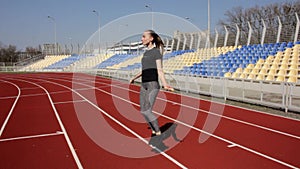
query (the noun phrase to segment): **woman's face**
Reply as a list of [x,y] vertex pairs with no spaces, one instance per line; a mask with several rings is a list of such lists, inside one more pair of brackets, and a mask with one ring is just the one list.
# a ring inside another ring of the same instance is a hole
[[149,44],[153,39],[153,38],[149,32],[144,32],[142,36],[142,44],[146,46],[150,45]]

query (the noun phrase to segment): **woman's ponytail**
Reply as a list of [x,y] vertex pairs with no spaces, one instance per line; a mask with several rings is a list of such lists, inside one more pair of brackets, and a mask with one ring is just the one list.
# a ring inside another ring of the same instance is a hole
[[157,49],[158,47],[162,55],[164,52],[164,44],[160,36],[152,30],[147,30],[147,32],[149,32],[153,38],[153,42],[152,40],[153,46],[154,44]]

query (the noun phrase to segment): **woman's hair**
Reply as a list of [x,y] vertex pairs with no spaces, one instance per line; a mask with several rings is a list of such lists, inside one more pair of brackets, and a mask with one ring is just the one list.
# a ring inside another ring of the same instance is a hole
[[163,54],[164,50],[164,44],[161,38],[157,33],[152,30],[148,30],[144,32],[149,32],[150,34],[153,38],[153,39],[152,43],[154,44],[156,48],[159,48],[161,53]]

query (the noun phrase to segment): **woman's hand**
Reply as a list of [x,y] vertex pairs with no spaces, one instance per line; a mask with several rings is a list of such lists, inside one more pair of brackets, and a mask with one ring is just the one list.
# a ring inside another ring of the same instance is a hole
[[129,81],[130,85],[132,83],[134,83],[134,79],[130,79]]
[[130,79],[129,83],[131,84],[135,82],[133,81],[136,79],[132,78],[134,79]]
[[172,86],[166,85],[165,84],[164,89],[168,91],[172,91],[173,93],[174,89],[175,88],[170,87]]
[[131,79],[129,81],[130,85],[132,83],[134,83],[134,82],[137,78],[141,77],[142,73],[143,72],[140,72]]

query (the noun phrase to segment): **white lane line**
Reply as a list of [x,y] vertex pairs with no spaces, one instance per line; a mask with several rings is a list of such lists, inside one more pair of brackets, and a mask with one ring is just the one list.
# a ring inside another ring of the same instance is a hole
[[[231,145],[235,145],[235,146],[252,153],[258,155],[262,157],[278,163],[285,166],[292,168],[297,169],[297,167],[282,161],[272,157],[259,152],[252,149],[236,143],[234,142],[221,137],[210,133],[206,131],[200,129],[185,123],[177,120],[177,119],[172,118],[163,114],[161,114],[155,111],[152,111],[156,114],[178,123],[179,124],[181,124],[187,127],[195,130],[206,134],[210,136],[225,142],[230,144]],[[137,104],[115,95],[100,89],[95,88],[95,90],[97,90],[102,91],[102,92],[112,96],[120,99],[126,102],[139,107],[140,105]],[[72,82],[75,83],[79,83],[77,82]]]
[[0,97],[0,99],[3,99],[1,100],[6,99],[17,98],[17,96],[7,96],[3,97]]
[[54,102],[55,105],[60,104],[67,104],[72,103],[85,102],[85,100],[78,100],[74,101],[72,100],[70,101],[58,102]]
[[[46,95],[46,93],[38,93],[34,94],[24,94],[20,96],[21,98],[26,97],[32,97]],[[55,92],[50,92],[50,94],[57,94],[66,93],[69,91],[59,91]],[[17,96],[11,96],[7,97],[2,98],[4,99],[10,98],[14,98]],[[0,99],[2,99],[1,97]]]
[[20,97],[32,97],[39,96],[46,95],[46,93],[38,93],[34,94],[25,94]]
[[[114,80],[113,84],[109,82],[113,82],[107,79],[104,79],[108,82],[110,83],[100,83],[104,86],[100,86],[96,88],[104,88],[116,86],[122,86],[126,85],[126,84],[120,81],[121,82],[115,82]],[[85,78],[81,78],[78,80],[85,80],[85,82],[81,83],[86,85],[91,84],[91,80],[92,82],[93,83],[94,83],[96,79],[97,78],[89,78],[91,79]],[[71,78],[68,76],[63,75],[59,77],[63,77],[62,78],[58,78],[55,80],[70,80],[65,78]],[[43,76],[45,77],[40,76],[40,78],[44,78],[48,79],[50,78],[51,80],[51,77],[47,77]],[[85,88],[88,89],[92,89],[90,88]],[[81,89],[77,89],[75,90],[79,90]],[[77,77],[76,79],[78,79]],[[104,80],[103,78],[102,80]],[[52,78],[53,80],[53,77]]]
[[10,138],[0,139],[0,142],[13,141],[17,140],[21,140],[35,138],[47,137],[51,136],[55,136],[64,134],[63,132],[59,131],[58,131],[55,133],[42,134],[36,135],[26,136],[18,137]]
[[[298,136],[288,133],[266,127],[256,124],[244,121],[230,117],[222,115],[208,111],[201,109],[186,105],[172,101],[171,101],[158,97],[159,100],[165,101],[173,104],[174,105],[178,104],[186,108],[193,109],[193,110],[205,112],[205,113],[217,116],[233,121],[241,123],[247,125],[259,128],[265,130],[280,134],[286,136],[291,137],[296,139],[300,139],[300,136]],[[134,93],[138,93],[137,91],[122,87],[117,87],[122,89],[130,91]],[[227,104],[226,105],[227,107]]]
[[94,107],[113,121],[135,136],[136,137],[138,138],[147,145],[151,147],[152,148],[156,149],[162,155],[175,164],[184,169],[187,169],[187,167],[182,164],[172,157],[166,153],[161,151],[155,147],[152,146],[148,144],[148,141],[142,137],[125,125],[116,119],[108,113],[103,110],[96,105],[92,102],[86,98],[76,91],[68,87],[58,83],[49,81],[43,79],[39,79],[46,82],[58,85],[66,88],[75,93],[83,99],[85,100]]
[[[247,125],[259,128],[265,130],[269,131],[286,136],[298,139],[300,139],[300,136],[298,136],[285,132],[274,129],[256,124],[241,120],[226,116],[215,113],[201,109],[186,105],[172,101],[167,100],[159,97],[156,97],[160,100],[168,102],[174,104],[172,105],[176,105],[177,104],[182,106],[183,107],[191,109],[198,111],[204,112],[205,113],[217,116],[233,121],[241,123]],[[111,85],[117,87],[121,89],[127,90],[134,93],[139,93],[138,91],[132,90],[128,88],[121,87],[122,85],[119,84],[115,85]],[[95,83],[100,84],[105,84],[107,83],[101,82],[96,82],[95,80]],[[100,89],[102,87],[97,87],[97,89]],[[190,97],[190,98],[195,99],[197,98]],[[180,95],[176,93],[174,93],[177,95]],[[84,79],[80,79],[81,81]],[[84,84],[82,83],[78,82],[81,84]],[[68,80],[67,80],[67,81],[71,82]],[[226,106],[228,106],[227,103]],[[122,84],[125,85],[124,83]],[[64,80],[66,80],[65,78]],[[108,83],[107,85],[109,85]],[[217,103],[216,101],[215,103]],[[219,102],[218,104],[220,104]],[[277,117],[276,115],[275,117]]]
[[[57,111],[55,107],[52,99],[48,91],[42,86],[37,83],[32,82],[24,80],[18,79],[16,80],[25,82],[30,83],[39,87],[45,91],[49,100],[56,117],[62,130],[62,132],[63,132],[68,145],[71,152],[76,163],[78,168],[81,169],[83,169],[83,167],[79,159],[73,146],[69,137],[63,124]],[[42,82],[45,83],[47,82]]]
[[238,146],[235,144],[231,144],[226,147],[231,148]]
[[76,91],[83,91],[93,89],[91,88],[78,88],[80,89],[76,89]]
[[3,80],[1,80],[1,81],[12,84],[13,85],[18,89],[18,94],[8,114],[0,130],[0,137],[1,137],[6,126],[10,118],[15,107],[17,102],[18,102],[19,98],[20,98],[21,92],[20,88],[15,84],[11,82]]

